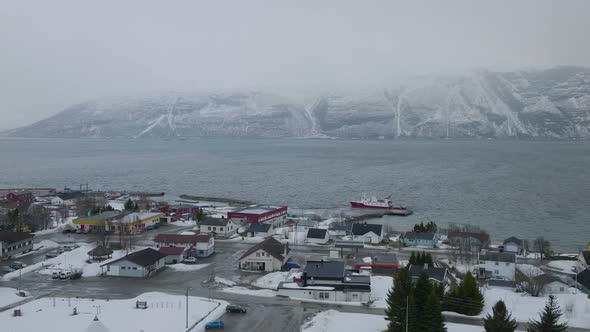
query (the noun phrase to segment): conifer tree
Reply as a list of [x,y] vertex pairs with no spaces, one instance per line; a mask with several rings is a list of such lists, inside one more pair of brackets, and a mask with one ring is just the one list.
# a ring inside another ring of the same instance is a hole
[[415,286],[414,298],[416,306],[416,327],[418,331],[428,331],[430,324],[431,313],[427,309],[427,303],[432,293],[432,287],[430,282],[426,271],[422,270],[420,274],[419,278]]
[[129,198],[125,203],[124,205],[124,209],[127,211],[132,211],[134,209],[134,205],[133,201]]
[[[407,268],[404,268],[399,270],[394,279],[393,289],[388,292],[386,314],[386,318],[389,322],[387,331],[392,332],[402,332],[406,331],[406,312],[408,317],[408,331],[417,331],[415,327],[415,311],[414,292],[411,274]],[[408,308],[407,313],[406,308]]]
[[433,261],[433,259],[431,253],[425,253],[425,259],[424,264],[428,264],[428,266],[434,266]]
[[550,295],[547,303],[545,306],[544,310],[540,315],[540,321],[532,320],[527,324],[527,331],[532,332],[558,332],[567,331],[568,327],[567,323],[558,324],[559,320],[563,313],[562,312],[554,296]]
[[444,319],[442,314],[442,310],[439,297],[437,294],[435,289],[433,288],[430,294],[424,307],[424,311],[427,313],[427,317],[428,323],[427,328],[423,331],[436,332],[446,332],[447,330],[444,323]]
[[488,313],[484,319],[484,328],[486,332],[513,332],[517,329],[518,324],[515,319],[512,319],[511,314],[507,310],[505,305],[503,301],[499,300],[492,309],[493,313],[492,316]]
[[416,263],[416,256],[414,252],[412,252],[410,257],[409,260],[409,265],[415,265]]

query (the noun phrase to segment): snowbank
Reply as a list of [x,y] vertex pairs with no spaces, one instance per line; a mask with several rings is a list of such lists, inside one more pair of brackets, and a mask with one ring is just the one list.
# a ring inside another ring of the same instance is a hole
[[[57,298],[43,298],[20,306],[23,317],[13,317],[11,311],[0,313],[0,325],[3,331],[21,332],[28,331],[46,331],[48,327],[54,326],[49,330],[58,330],[62,332],[76,332],[85,331],[92,321],[97,311],[99,320],[106,328],[113,332],[144,331],[185,331],[186,298],[183,296],[152,292],[143,294],[136,298],[124,300],[94,300],[73,298],[69,299]],[[206,323],[221,317],[224,313],[227,302],[216,300],[210,301],[206,299],[197,297],[189,297],[189,327],[203,319],[194,330],[202,331]],[[135,309],[136,300],[147,301],[148,309]],[[77,309],[78,315],[72,315],[73,308]]]
[[529,264],[518,264],[517,263],[516,268],[526,276],[529,277],[533,277],[538,276],[544,274],[544,273],[539,267]]
[[19,302],[25,299],[27,298],[25,297],[21,297],[17,295],[17,290],[13,288],[0,287],[0,308]]
[[225,288],[221,291],[228,293],[256,296],[265,297],[274,297],[276,294],[276,292],[271,290],[265,289],[261,289],[257,290],[253,289],[249,289],[244,287],[238,287],[233,287]]
[[236,285],[236,282],[224,278],[218,277],[217,276],[213,278],[216,283],[224,285],[229,286],[231,287]]
[[61,246],[57,243],[53,241],[49,240],[42,240],[41,242],[37,243],[34,244],[34,250],[45,249],[53,249]]
[[376,301],[374,303],[375,307],[386,308],[386,301],[388,292],[392,289],[393,283],[393,278],[386,276],[371,276],[371,299]]
[[[384,316],[366,314],[348,313],[344,313],[334,310],[328,310],[319,313],[301,327],[302,332],[354,332],[358,331],[373,332],[380,332],[386,330],[388,322]],[[481,326],[446,323],[448,332],[479,332],[482,330]]]
[[211,264],[189,264],[180,263],[176,264],[166,265],[175,271],[183,271],[181,272],[190,271],[197,271],[201,269],[205,268]]
[[256,287],[276,290],[280,283],[288,280],[291,273],[289,272],[272,272],[261,277],[255,280],[252,285]]

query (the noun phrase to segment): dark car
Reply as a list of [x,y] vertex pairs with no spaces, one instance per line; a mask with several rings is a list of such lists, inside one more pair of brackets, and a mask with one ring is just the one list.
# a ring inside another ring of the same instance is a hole
[[238,305],[231,304],[226,307],[226,312],[229,313],[245,313],[247,312],[245,308]]

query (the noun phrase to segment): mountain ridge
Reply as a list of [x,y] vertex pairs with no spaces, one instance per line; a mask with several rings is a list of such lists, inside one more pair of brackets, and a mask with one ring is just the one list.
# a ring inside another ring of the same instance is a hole
[[5,135],[23,137],[60,137],[145,138],[225,136],[238,137],[313,138],[347,138],[362,139],[385,138],[528,138],[551,139],[590,139],[590,68],[563,66],[542,70],[503,72],[480,71],[450,76],[425,76],[409,80],[401,86],[356,94],[330,93],[307,96],[306,100],[258,91],[242,91],[203,93],[172,93],[133,97],[115,97],[103,98],[74,105],[55,115],[31,125],[7,131]]

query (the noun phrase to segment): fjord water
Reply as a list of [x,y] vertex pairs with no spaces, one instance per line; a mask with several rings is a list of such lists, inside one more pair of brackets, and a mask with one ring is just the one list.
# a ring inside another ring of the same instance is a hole
[[550,239],[555,248],[574,252],[590,240],[590,142],[574,142],[475,140],[403,140],[393,141],[249,139],[205,138],[182,140],[71,139],[0,139],[0,186],[48,186],[77,188],[80,183],[89,183],[90,188],[104,190],[146,190],[180,194],[185,193],[238,198],[271,204],[284,204],[305,209],[346,207],[351,199],[357,198],[364,192],[392,198],[397,203],[410,206],[416,211],[415,219],[429,219],[441,224],[468,223],[479,225],[491,233],[495,242],[512,235],[530,239],[540,236]]

